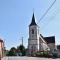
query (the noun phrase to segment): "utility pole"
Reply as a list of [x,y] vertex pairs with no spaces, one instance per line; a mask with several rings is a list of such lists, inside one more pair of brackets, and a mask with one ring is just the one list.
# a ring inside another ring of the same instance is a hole
[[23,54],[23,38],[22,36],[20,40],[22,41],[22,56]]
[[21,37],[22,39],[22,47],[23,45],[23,37]]
[[23,38],[22,36],[20,40],[22,41],[22,46],[23,44]]

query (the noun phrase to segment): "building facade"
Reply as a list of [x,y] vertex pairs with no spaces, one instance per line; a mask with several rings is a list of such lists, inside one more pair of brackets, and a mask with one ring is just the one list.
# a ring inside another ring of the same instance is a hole
[[3,55],[4,44],[2,39],[0,39],[0,56],[2,59]]
[[[49,40],[52,42],[53,41],[53,43],[47,43],[50,41],[48,41],[49,39],[45,37],[42,36],[39,32],[39,27],[35,21],[35,17],[33,12],[32,20],[29,26],[29,34],[28,45],[28,49],[29,55],[35,54],[39,51],[46,51],[52,49],[50,48],[54,48],[55,50],[55,40],[53,38],[53,40]],[[50,44],[54,45],[53,47],[49,47],[52,46]]]

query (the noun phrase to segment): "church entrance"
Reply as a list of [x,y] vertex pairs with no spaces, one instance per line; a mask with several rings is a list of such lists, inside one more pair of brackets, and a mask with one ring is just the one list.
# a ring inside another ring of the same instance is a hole
[[31,55],[34,55],[35,53],[35,48],[37,48],[33,45],[32,47],[31,45]]

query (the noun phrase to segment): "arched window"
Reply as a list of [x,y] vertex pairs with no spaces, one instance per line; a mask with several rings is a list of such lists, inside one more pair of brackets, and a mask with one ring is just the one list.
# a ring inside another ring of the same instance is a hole
[[34,34],[34,29],[32,29],[32,34]]

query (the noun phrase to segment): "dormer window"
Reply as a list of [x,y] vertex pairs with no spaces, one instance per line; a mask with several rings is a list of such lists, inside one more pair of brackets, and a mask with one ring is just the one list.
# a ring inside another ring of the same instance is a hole
[[34,34],[34,29],[32,29],[32,34]]

